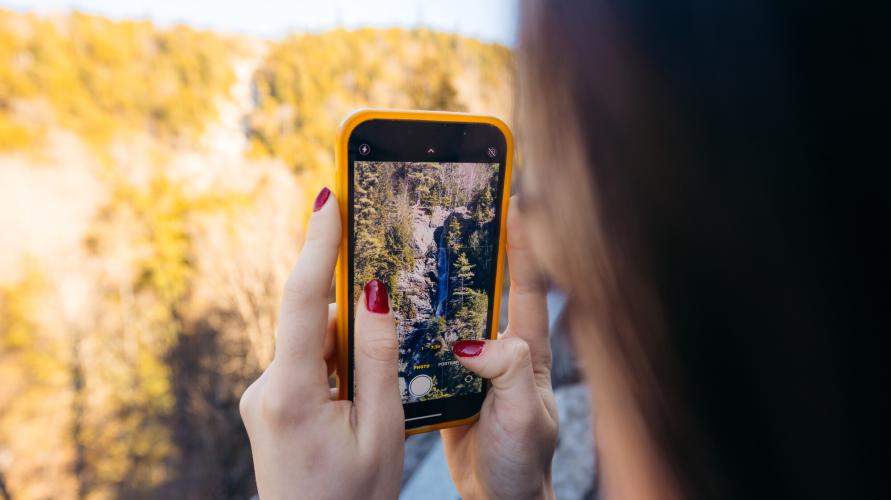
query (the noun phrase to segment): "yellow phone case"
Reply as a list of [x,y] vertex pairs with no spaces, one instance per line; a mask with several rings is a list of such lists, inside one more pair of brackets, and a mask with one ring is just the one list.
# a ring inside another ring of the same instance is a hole
[[[510,130],[506,124],[495,117],[453,112],[369,109],[360,109],[347,116],[342,122],[337,135],[335,157],[336,167],[336,192],[341,214],[343,231],[336,270],[338,399],[347,399],[347,388],[344,383],[348,368],[348,306],[350,285],[348,279],[346,262],[348,257],[348,228],[346,219],[348,194],[348,140],[353,130],[363,122],[376,119],[471,123],[481,123],[496,126],[504,135],[506,142],[504,193],[502,193],[502,201],[497,266],[495,278],[492,324],[488,337],[493,340],[497,336],[500,307],[506,235],[506,221],[509,203],[509,197],[513,151],[513,138]],[[406,435],[417,434],[439,429],[469,424],[478,419],[478,414],[467,418],[407,430]]]

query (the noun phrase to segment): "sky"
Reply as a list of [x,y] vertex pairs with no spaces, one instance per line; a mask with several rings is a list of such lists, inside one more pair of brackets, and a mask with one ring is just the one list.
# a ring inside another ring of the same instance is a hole
[[516,0],[208,0],[0,0],[0,7],[21,11],[44,13],[62,12],[75,9],[116,19],[149,19],[161,25],[184,23],[199,28],[277,38],[293,32],[307,31],[316,32],[340,26],[350,29],[362,27],[413,27],[422,26],[444,31],[454,32],[480,39],[514,45],[516,37],[517,9]]

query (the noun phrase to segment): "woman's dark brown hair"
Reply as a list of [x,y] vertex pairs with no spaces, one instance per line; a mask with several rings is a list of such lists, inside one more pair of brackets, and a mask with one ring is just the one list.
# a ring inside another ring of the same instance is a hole
[[[555,249],[555,281],[566,288],[574,315],[597,325],[600,340],[622,368],[656,449],[687,498],[863,498],[885,482],[878,431],[887,421],[878,411],[889,390],[879,368],[886,363],[877,343],[880,315],[887,311],[873,290],[885,288],[878,276],[888,257],[879,242],[891,224],[876,219],[887,212],[887,183],[880,182],[880,171],[888,168],[888,139],[876,122],[885,116],[888,88],[881,85],[876,69],[887,66],[887,53],[881,53],[879,14],[870,7],[813,2],[672,0],[609,1],[526,0],[522,8],[520,84],[524,102],[521,123],[535,194],[523,202],[545,215]],[[590,342],[594,333],[575,331],[575,342]]]

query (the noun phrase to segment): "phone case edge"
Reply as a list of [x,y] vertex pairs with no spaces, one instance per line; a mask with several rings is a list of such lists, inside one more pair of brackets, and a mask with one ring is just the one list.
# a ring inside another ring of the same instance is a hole
[[[487,123],[497,127],[505,137],[506,147],[504,178],[497,259],[498,264],[495,279],[495,294],[493,302],[493,323],[488,339],[497,339],[503,281],[505,250],[507,234],[507,218],[509,206],[513,156],[513,135],[506,123],[494,116],[442,111],[394,110],[366,108],[357,110],[347,115],[341,123],[336,136],[335,162],[336,168],[335,190],[341,215],[342,227],[342,236],[336,268],[337,344],[338,400],[347,399],[347,386],[343,383],[348,367],[347,337],[348,327],[347,302],[349,287],[346,265],[348,246],[347,221],[348,168],[347,161],[349,136],[358,125],[366,121],[376,119]],[[466,418],[405,430],[405,436],[469,424],[480,418],[478,413]]]

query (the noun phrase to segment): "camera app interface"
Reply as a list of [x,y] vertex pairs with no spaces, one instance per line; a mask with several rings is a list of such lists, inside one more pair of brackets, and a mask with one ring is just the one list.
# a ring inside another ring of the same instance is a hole
[[356,161],[354,165],[353,233],[354,259],[353,300],[357,302],[365,282],[377,278],[387,283],[391,293],[391,307],[396,318],[399,347],[399,382],[403,404],[482,392],[482,379],[462,367],[449,349],[456,340],[485,337],[489,318],[489,292],[494,284],[496,260],[498,163],[448,163]]

